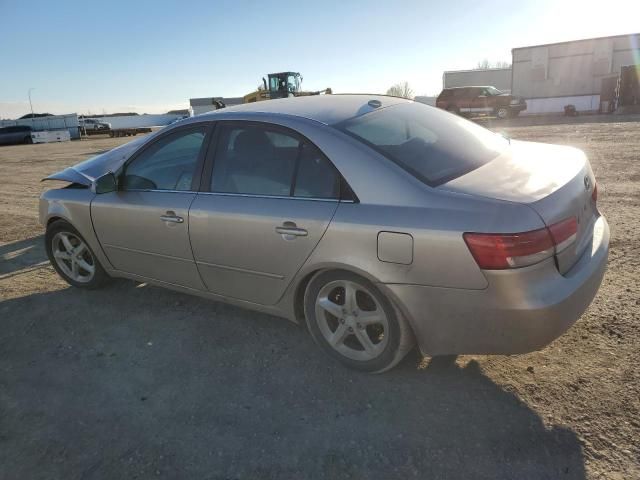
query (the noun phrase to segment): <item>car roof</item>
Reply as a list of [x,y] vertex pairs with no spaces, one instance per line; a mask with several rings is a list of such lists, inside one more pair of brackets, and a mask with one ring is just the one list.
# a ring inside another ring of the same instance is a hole
[[[402,103],[409,103],[413,101],[402,98],[380,95],[358,94],[326,94],[271,100],[238,105],[196,116],[199,120],[209,118],[214,119],[222,117],[227,113],[264,113],[290,115],[306,118],[325,124],[330,125],[386,107]],[[369,105],[372,100],[378,101],[380,105]]]

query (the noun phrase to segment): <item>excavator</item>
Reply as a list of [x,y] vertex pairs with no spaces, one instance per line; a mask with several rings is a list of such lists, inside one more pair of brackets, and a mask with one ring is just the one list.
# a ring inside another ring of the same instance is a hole
[[303,78],[299,72],[281,72],[279,73],[272,73],[267,75],[268,81],[263,76],[263,87],[244,96],[243,103],[250,103],[272,99],[325,94],[332,94],[331,88],[318,91],[301,91],[301,85]]

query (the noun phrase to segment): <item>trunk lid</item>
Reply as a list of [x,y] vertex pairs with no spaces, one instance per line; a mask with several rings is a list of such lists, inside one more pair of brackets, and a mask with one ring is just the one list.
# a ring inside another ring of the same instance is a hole
[[576,240],[566,245],[560,245],[555,253],[559,272],[566,273],[579,258],[591,240],[593,222],[598,218],[598,212],[592,195],[595,184],[595,179],[589,163],[583,152],[571,147],[516,141],[512,140],[509,148],[492,161],[473,171],[438,187],[444,190],[526,204],[535,210],[548,227],[574,216],[577,221]]

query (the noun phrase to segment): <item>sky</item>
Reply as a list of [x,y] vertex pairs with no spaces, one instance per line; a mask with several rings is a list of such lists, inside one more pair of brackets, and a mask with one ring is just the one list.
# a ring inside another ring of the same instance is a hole
[[241,96],[254,90],[268,72],[299,71],[304,76],[303,89],[318,90],[330,87],[337,93],[383,93],[394,84],[407,80],[416,95],[436,95],[442,88],[442,71],[473,68],[484,59],[511,62],[511,48],[568,40],[640,32],[640,0],[540,0],[428,1],[328,0],[307,2],[111,0],[107,2],[90,0],[55,2],[0,0],[0,118],[15,118],[29,112],[29,88],[35,112],[97,114],[118,112],[159,113],[188,106],[190,97]]

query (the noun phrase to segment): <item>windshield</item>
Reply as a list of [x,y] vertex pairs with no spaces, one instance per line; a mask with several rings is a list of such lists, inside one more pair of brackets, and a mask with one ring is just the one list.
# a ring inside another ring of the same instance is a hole
[[428,185],[437,186],[467,173],[487,163],[501,153],[508,144],[506,139],[472,122],[440,110],[417,103],[407,103],[384,108],[343,122],[334,126],[378,151]]

